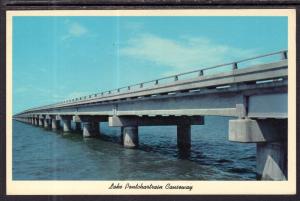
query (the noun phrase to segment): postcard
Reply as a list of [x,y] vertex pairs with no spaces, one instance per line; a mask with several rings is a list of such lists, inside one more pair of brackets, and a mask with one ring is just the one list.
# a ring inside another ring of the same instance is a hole
[[295,9],[190,9],[162,10],[10,10],[6,12],[6,73],[6,104],[6,140],[7,195],[192,195],[231,194],[292,195],[296,193],[296,17]]

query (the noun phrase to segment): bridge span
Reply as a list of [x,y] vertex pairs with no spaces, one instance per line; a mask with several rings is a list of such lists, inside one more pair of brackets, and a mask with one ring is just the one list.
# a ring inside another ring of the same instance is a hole
[[[67,100],[53,104],[29,109],[14,115],[13,119],[54,130],[60,129],[58,125],[63,125],[61,129],[65,132],[71,132],[71,121],[76,122],[76,129],[82,130],[83,137],[91,137],[99,134],[99,122],[108,122],[109,126],[116,127],[121,127],[121,137],[124,147],[133,148],[138,146],[138,126],[177,125],[177,142],[178,148],[188,150],[191,146],[191,125],[204,125],[204,116],[209,115],[235,117],[229,121],[228,139],[235,142],[246,143],[256,143],[257,172],[258,178],[265,180],[287,180],[287,99],[288,65],[287,50],[281,51],[233,62],[210,67],[195,71],[175,75],[136,84],[116,89]],[[273,58],[259,65],[256,61],[262,58]],[[242,63],[251,63],[245,67]],[[279,58],[274,59],[275,55]]]

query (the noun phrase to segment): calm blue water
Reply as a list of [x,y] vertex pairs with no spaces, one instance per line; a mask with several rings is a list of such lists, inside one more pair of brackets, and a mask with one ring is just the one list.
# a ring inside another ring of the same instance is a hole
[[190,153],[181,153],[177,150],[176,143],[176,126],[152,127],[139,127],[139,135],[140,145],[138,149],[126,149],[121,146],[119,137],[120,129],[108,127],[106,123],[101,123],[102,137],[84,139],[80,133],[74,133],[65,135],[60,132],[55,132],[16,121],[13,122],[13,179],[16,180],[256,180],[255,167],[255,144],[243,144],[230,142],[227,140],[228,136],[228,122],[229,118],[217,117],[205,117],[205,125],[201,126],[192,126],[192,147]]

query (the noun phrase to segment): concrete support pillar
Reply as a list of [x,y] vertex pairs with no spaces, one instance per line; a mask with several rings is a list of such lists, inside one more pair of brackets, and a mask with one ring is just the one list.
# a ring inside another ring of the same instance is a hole
[[124,127],[121,129],[123,133],[122,132],[123,142],[123,146],[127,148],[135,148],[137,147],[139,143],[138,132],[138,127],[136,126],[127,126],[129,127]]
[[231,141],[249,143],[257,143],[256,156],[257,167],[256,170],[258,179],[265,180],[287,180],[287,119],[266,119],[262,120],[244,119],[240,119],[236,120],[229,120],[229,140]]
[[44,126],[44,119],[40,118],[39,119],[39,126],[42,127]]
[[108,118],[109,126],[116,127],[121,127],[121,141],[125,146],[130,147],[134,147],[138,145],[138,126],[158,126],[177,125],[177,137],[178,147],[187,150],[191,147],[191,125],[204,125],[204,120],[203,116],[195,116],[191,117],[185,116],[184,117],[178,116],[170,116],[166,117],[162,116],[158,117],[150,117],[128,116],[112,116]]
[[177,125],[177,145],[179,149],[190,149],[191,145],[191,125],[185,124],[181,124]]
[[51,126],[52,130],[58,130],[58,120],[55,119],[57,118],[52,118],[51,121]]
[[83,122],[83,137],[93,137],[99,135],[99,123],[97,122]]
[[63,127],[63,131],[66,132],[71,132],[71,120],[66,118],[64,118],[62,119]]
[[49,119],[44,119],[44,128],[48,129],[50,126],[49,127],[50,124]]
[[34,118],[34,125],[38,126],[38,119],[36,118]]
[[284,142],[274,142],[272,143],[257,143],[257,153],[256,157],[257,165],[257,177],[258,179],[267,180],[287,180],[287,144]]

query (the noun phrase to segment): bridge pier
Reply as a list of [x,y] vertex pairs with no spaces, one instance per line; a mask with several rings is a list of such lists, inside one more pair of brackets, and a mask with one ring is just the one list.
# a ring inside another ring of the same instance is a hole
[[58,119],[57,121],[55,117],[52,117],[51,120],[51,124],[52,130],[55,130],[53,131],[58,130],[59,125],[58,124]]
[[124,147],[131,148],[137,147],[139,142],[138,137],[138,126],[160,126],[177,125],[177,144],[179,149],[183,149],[188,150],[191,146],[191,125],[204,125],[204,120],[203,116],[190,116],[192,117],[184,116],[159,116],[151,117],[147,116],[143,117],[133,116],[113,116],[109,118],[109,126],[116,127],[121,127],[121,141]]
[[44,128],[46,129],[50,129],[51,127],[51,117],[49,115],[45,115],[44,120]]
[[92,122],[83,122],[83,137],[93,137],[99,135],[99,123],[94,121],[90,121]]
[[64,119],[62,120],[63,126],[63,132],[70,132],[71,130],[71,121],[68,119]]
[[127,148],[134,148],[138,147],[139,142],[138,133],[138,127],[136,126],[129,126],[127,127],[122,127],[121,131],[122,129],[123,146]]
[[34,121],[34,125],[37,126],[38,126],[38,120],[35,116]]
[[258,120],[250,119],[240,119],[236,120],[229,120],[229,141],[248,143],[256,143],[257,146],[256,151],[256,166],[257,178],[263,180],[287,180],[287,119],[256,119]]
[[191,125],[189,124],[181,124],[177,125],[177,146],[179,149],[183,149],[185,150],[190,149],[191,145]]
[[44,128],[48,129],[49,127],[49,119],[44,119]]
[[71,118],[73,117],[69,116],[60,116],[61,122],[62,120],[63,128],[63,132],[71,132]]
[[39,120],[39,124],[37,124],[41,127],[45,126],[44,125],[44,121],[43,117],[40,116],[38,119]]
[[287,180],[287,143],[285,142],[270,142],[268,143],[257,143],[257,153],[256,157],[257,165],[257,175],[258,179],[267,180]]
[[[99,135],[100,135],[100,122],[107,121],[107,116],[89,115],[75,115],[74,117],[73,115],[73,120],[75,123],[75,128],[77,131],[81,131],[82,130],[83,135],[83,137],[93,137]],[[82,129],[81,128],[81,123],[82,125]]]

